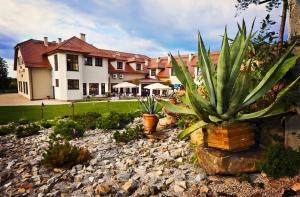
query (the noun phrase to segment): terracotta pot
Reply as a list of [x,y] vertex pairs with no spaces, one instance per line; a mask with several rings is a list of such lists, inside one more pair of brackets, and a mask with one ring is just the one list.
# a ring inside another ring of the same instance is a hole
[[176,99],[174,98],[169,98],[169,102],[172,104],[176,104]]
[[221,149],[229,151],[240,151],[248,149],[255,144],[255,125],[245,122],[241,122],[239,123],[235,123],[225,126],[212,126],[207,129],[207,143],[208,147],[218,148]]
[[143,120],[144,128],[144,132],[148,134],[152,134],[151,133],[156,131],[156,129],[158,122],[158,117],[154,114],[143,114]]

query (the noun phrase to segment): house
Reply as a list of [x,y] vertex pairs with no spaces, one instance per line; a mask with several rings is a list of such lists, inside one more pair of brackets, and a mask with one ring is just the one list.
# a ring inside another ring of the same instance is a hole
[[[47,36],[42,40],[37,40],[31,39],[17,44],[15,47],[14,68],[17,72],[18,90],[19,94],[31,100],[50,98],[54,98],[60,100],[79,100],[91,96],[99,97],[105,96],[109,93],[130,93],[140,96],[144,96],[149,94],[149,90],[145,89],[144,87],[153,83],[162,82],[167,84],[171,84],[176,88],[180,88],[180,83],[173,73],[170,56],[164,57],[150,58],[145,55],[102,49],[100,49],[86,42],[86,35],[81,33],[79,38],[74,36],[64,41],[60,38],[56,41],[49,42]],[[190,54],[181,56],[195,80],[197,82],[199,71],[199,67],[197,67],[197,56],[193,54]],[[112,86],[125,81],[136,84],[137,88],[126,88],[118,90]],[[212,62],[216,63],[219,53],[211,53]],[[175,57],[178,61],[180,57]]]
[[[175,75],[172,66],[171,62],[171,58],[168,54],[168,56],[162,57],[152,58],[149,67],[148,65],[149,73],[149,77],[153,79],[157,79],[164,82],[168,84],[172,84],[173,85],[175,89],[179,89],[181,86],[181,84]],[[185,55],[180,55],[181,59],[184,61],[187,66],[190,73],[194,79],[197,84],[199,80],[200,69],[197,64],[198,60],[198,56],[192,53]],[[211,59],[214,64],[217,64],[218,59],[219,55],[219,52],[211,52],[210,55],[211,55]],[[180,59],[178,55],[173,57],[179,62]]]

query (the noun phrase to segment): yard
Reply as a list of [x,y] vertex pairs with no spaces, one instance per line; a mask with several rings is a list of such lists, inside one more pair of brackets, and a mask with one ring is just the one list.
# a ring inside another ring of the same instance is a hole
[[[128,112],[137,110],[139,107],[138,101],[118,101],[114,102],[90,102],[74,103],[74,115],[89,112],[99,112],[103,114],[110,111],[123,112]],[[42,119],[42,113],[41,106],[35,106],[0,106],[0,124],[4,124],[9,122],[18,120],[22,118],[29,119],[27,120],[34,121]],[[44,105],[43,110],[44,119],[51,119],[58,116],[72,116],[72,108],[70,104],[63,105]]]

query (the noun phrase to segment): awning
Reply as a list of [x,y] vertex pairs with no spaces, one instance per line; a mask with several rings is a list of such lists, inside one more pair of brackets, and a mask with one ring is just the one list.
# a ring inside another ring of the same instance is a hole
[[147,89],[160,90],[164,90],[171,89],[171,87],[164,85],[160,83],[155,83],[148,85],[143,88]]
[[139,87],[137,85],[127,82],[123,82],[118,84],[113,86],[113,88],[132,88]]

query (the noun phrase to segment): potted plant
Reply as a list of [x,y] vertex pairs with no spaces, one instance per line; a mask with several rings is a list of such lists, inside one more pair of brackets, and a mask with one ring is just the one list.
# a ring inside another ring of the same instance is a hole
[[210,57],[210,52],[206,50],[201,35],[198,36],[198,67],[200,67],[204,85],[208,96],[204,96],[200,94],[185,62],[180,58],[178,62],[170,53],[171,62],[176,76],[184,87],[187,92],[180,99],[186,106],[178,106],[162,100],[158,102],[164,107],[173,112],[187,114],[194,114],[198,116],[199,121],[182,131],[179,135],[180,140],[200,128],[207,128],[207,142],[209,147],[218,148],[231,151],[242,150],[246,149],[255,144],[254,137],[254,133],[255,125],[250,124],[249,120],[254,119],[267,117],[284,113],[285,109],[281,101],[286,94],[296,83],[300,78],[300,76],[280,90],[272,103],[264,108],[253,112],[249,112],[245,109],[261,98],[276,84],[281,80],[284,76],[295,64],[299,56],[291,56],[291,52],[294,46],[290,47],[287,51],[268,71],[260,82],[252,89],[250,85],[250,76],[251,72],[250,65],[245,61],[245,57],[251,47],[251,39],[253,36],[252,29],[247,36],[245,23],[244,22],[230,45],[226,29],[224,35],[221,49],[217,65],[214,65]]
[[169,96],[169,102],[172,104],[176,104],[177,100],[177,96],[175,92],[172,92]]
[[157,114],[161,109],[154,97],[150,96],[143,100],[139,100],[141,106],[143,111],[143,119],[144,129],[145,133],[150,134],[156,131],[156,127],[158,122],[158,118]]

